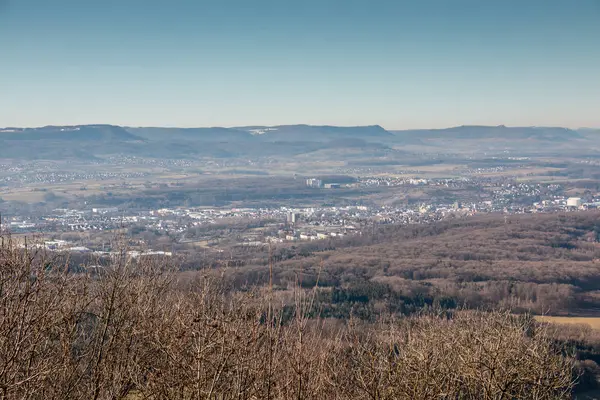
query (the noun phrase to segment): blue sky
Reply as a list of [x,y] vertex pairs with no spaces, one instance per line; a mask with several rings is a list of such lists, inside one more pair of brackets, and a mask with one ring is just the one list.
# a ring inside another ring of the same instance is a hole
[[0,126],[37,126],[49,124],[109,123],[136,126],[218,126],[291,124],[296,123],[348,125],[379,124],[389,129],[442,127],[466,124],[515,125],[600,126],[600,0],[360,0],[0,0]]

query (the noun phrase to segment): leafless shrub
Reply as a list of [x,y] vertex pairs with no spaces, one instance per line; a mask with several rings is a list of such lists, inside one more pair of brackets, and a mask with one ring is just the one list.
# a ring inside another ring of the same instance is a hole
[[573,361],[557,353],[550,337],[530,320],[517,318],[509,313],[459,312],[451,319],[441,319],[436,316],[423,316],[410,318],[400,323],[391,323],[386,326],[372,327],[366,331],[350,329],[348,341],[348,356],[344,359],[347,365],[340,371],[353,371],[349,374],[338,374],[336,379],[339,390],[347,391],[347,398],[396,399],[422,399],[445,398],[478,399],[508,399],[521,398],[546,399],[569,398],[572,385]]
[[84,273],[70,273],[62,262],[15,245],[9,237],[0,248],[0,399],[317,399],[322,398],[341,399],[546,399],[569,398],[573,385],[573,360],[555,345],[546,328],[528,319],[501,312],[458,312],[451,318],[429,315],[369,324],[353,320],[342,323],[319,319],[315,300],[316,290],[306,290],[295,284],[290,296],[274,296],[271,286],[246,292],[230,291],[214,273],[206,273],[187,285],[178,284],[163,261],[152,259],[131,260],[124,254],[113,259],[108,266],[89,269]]

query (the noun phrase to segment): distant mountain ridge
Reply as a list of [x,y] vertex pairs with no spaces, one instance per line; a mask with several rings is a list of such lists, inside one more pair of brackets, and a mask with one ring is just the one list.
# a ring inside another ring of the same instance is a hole
[[392,131],[396,136],[417,138],[425,140],[432,139],[466,139],[470,140],[485,139],[518,140],[535,140],[562,141],[585,138],[582,134],[575,130],[561,127],[508,127],[501,125],[499,126],[462,126],[440,129],[399,130],[397,131]]
[[378,125],[341,127],[341,126],[293,125],[263,126],[178,128],[174,127],[126,127],[113,125],[95,124],[93,125],[47,126],[36,128],[22,128],[12,127],[0,129],[0,139],[9,140],[93,140],[107,141],[166,140],[221,142],[240,141],[307,142],[326,142],[344,139],[359,139],[374,141],[408,138],[431,139],[506,139],[523,140],[527,139],[558,140],[582,139],[589,135],[599,133],[600,129],[588,128],[577,130],[559,127],[535,127],[473,126],[469,125],[438,129],[387,130]]
[[37,128],[8,128],[0,129],[0,139],[13,140],[96,140],[133,141],[137,140],[168,141],[174,140],[188,142],[192,141],[211,142],[254,141],[289,142],[326,142],[347,139],[375,140],[392,138],[394,135],[380,126],[354,126],[350,127],[298,125],[238,127],[229,128],[221,127],[182,128],[146,127],[124,127],[112,125],[76,125],[74,126],[48,126]]
[[76,140],[83,141],[94,141],[115,142],[136,141],[141,140],[141,138],[129,132],[122,127],[111,125],[75,125],[73,126],[48,126],[37,128],[8,128],[0,129],[0,140],[13,140],[17,141],[26,140],[39,140],[62,141]]
[[341,127],[337,126],[296,125],[194,128],[158,127],[127,127],[98,124],[94,125],[48,126],[37,128],[0,128],[0,158],[64,159],[69,158],[89,159],[112,154],[124,154],[156,158],[184,158],[207,157],[224,158],[247,157],[290,157],[318,152],[330,156],[353,158],[384,157],[392,151],[402,151],[404,146],[425,146],[433,151],[445,151],[452,148],[468,149],[506,149],[535,151],[551,148],[559,150],[576,147],[584,149],[600,148],[600,131],[592,129],[578,130],[556,127],[463,126],[442,129],[433,129],[389,131],[378,125]]
[[205,128],[172,128],[142,127],[138,128],[126,127],[125,129],[132,134],[136,135],[148,140],[155,140],[160,141],[176,139],[186,141],[226,142],[233,141],[239,141],[252,140],[253,135],[249,132],[234,128],[215,127]]
[[282,125],[280,126],[253,126],[226,128],[221,127],[201,128],[156,128],[152,127],[132,128],[126,128],[129,132],[147,139],[160,140],[177,138],[184,140],[223,142],[234,140],[254,140],[278,142],[325,142],[343,139],[362,139],[367,140],[393,137],[392,133],[377,125],[373,126],[340,127],[334,126],[294,125]]
[[296,142],[309,141],[322,142],[341,139],[356,139],[373,140],[393,137],[393,134],[378,125],[366,126],[349,126],[351,127],[303,125],[258,126],[248,127],[239,127],[234,129],[244,130],[264,140],[271,141],[285,141]]

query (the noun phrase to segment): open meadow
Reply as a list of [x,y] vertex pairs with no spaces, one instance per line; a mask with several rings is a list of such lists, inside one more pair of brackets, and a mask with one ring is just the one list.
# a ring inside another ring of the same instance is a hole
[[564,325],[564,324],[573,325],[586,325],[590,327],[594,330],[600,330],[600,317],[578,317],[556,316],[547,316],[537,316],[534,318],[538,321]]

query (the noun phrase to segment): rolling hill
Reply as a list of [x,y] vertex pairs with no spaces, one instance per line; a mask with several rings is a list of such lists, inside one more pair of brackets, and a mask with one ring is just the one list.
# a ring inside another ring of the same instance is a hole
[[483,140],[487,139],[504,140],[531,140],[554,141],[559,142],[585,138],[582,134],[574,130],[558,127],[507,127],[502,125],[500,126],[463,126],[441,129],[406,130],[392,131],[396,137],[409,139],[432,140],[438,139],[445,140],[451,139],[456,140]]
[[0,129],[0,140],[23,141],[86,141],[117,142],[138,141],[142,139],[121,127],[112,125],[79,125],[77,126],[48,126],[37,128],[10,128]]
[[369,141],[378,141],[391,138],[394,135],[378,125],[370,126],[339,127],[335,126],[292,125],[281,125],[283,126],[261,127],[248,127],[236,128],[241,130],[245,130],[253,134],[258,138],[265,141],[307,142],[326,142],[335,140],[352,139],[361,139]]
[[591,151],[600,148],[600,136],[596,130],[574,130],[556,127],[463,126],[444,129],[432,129],[389,131],[377,125],[348,127],[299,125],[191,128],[137,127],[124,127],[112,125],[78,125],[74,126],[49,126],[37,128],[0,128],[0,158],[45,159],[84,158],[112,154],[129,154],[143,157],[164,158],[214,157],[219,158],[244,157],[287,157],[318,152],[321,157],[347,160],[358,156],[367,157],[387,151],[392,147],[397,151],[402,150],[403,146],[418,145],[422,151],[441,151],[467,151],[492,149],[537,152],[563,151],[567,149],[572,152]]
[[248,141],[253,140],[253,135],[245,131],[233,128],[214,127],[208,128],[163,128],[151,127],[135,128],[127,127],[127,131],[148,140],[159,141],[167,141],[204,142],[217,142],[224,143],[238,141]]

